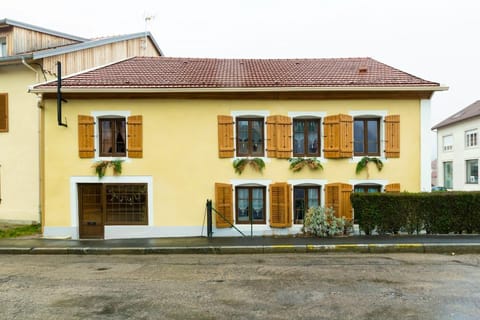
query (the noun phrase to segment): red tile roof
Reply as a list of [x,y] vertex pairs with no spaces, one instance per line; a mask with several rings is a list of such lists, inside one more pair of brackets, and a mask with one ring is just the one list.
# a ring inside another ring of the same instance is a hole
[[444,127],[449,125],[476,117],[480,116],[480,99],[472,104],[454,114],[448,118],[439,123],[433,127],[432,126],[432,130]]
[[[68,77],[62,80],[62,88],[219,88],[254,88],[299,87],[312,88],[325,87],[434,87],[440,84],[419,78],[369,58],[304,59],[222,59],[200,58],[144,57],[134,57],[116,63]],[[56,86],[56,81],[36,86],[35,89],[46,89]]]

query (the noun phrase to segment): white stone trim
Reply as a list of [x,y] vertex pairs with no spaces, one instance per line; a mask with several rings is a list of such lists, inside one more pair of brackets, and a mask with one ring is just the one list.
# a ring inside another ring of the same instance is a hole
[[421,99],[420,104],[420,178],[420,190],[423,192],[431,192],[431,152],[432,138],[430,128],[430,115],[431,103],[430,99]]
[[[79,239],[78,231],[79,223],[78,200],[78,191],[77,184],[82,183],[146,183],[148,192],[148,226],[153,226],[154,217],[153,184],[153,178],[150,176],[106,176],[101,179],[96,176],[72,176],[70,179],[70,210],[71,226],[77,230],[76,235],[72,236],[73,239]],[[130,228],[134,226],[126,226]]]
[[[110,116],[115,117],[121,117],[125,118],[126,123],[131,113],[130,111],[107,110],[105,111],[92,111],[90,115],[94,117],[95,126],[94,124],[94,142],[95,152],[94,161],[111,160],[113,159],[111,158],[126,160],[129,158],[127,157],[100,157],[99,152],[100,148],[99,143],[99,126],[98,117],[106,117]],[[126,126],[126,135],[128,138],[128,126]]]

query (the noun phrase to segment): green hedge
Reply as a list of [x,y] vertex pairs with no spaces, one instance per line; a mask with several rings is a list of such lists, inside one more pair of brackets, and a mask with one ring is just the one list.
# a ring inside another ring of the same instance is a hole
[[468,233],[480,233],[480,192],[444,192],[422,193],[405,193],[352,193],[351,197],[352,205],[354,209],[355,221],[366,234],[370,234],[374,230],[380,234],[404,232],[413,233],[424,230],[429,234]]

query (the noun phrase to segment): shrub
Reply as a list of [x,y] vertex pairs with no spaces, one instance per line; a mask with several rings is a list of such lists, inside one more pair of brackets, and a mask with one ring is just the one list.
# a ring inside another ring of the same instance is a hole
[[343,234],[346,226],[347,226],[346,222],[344,218],[339,218],[335,217],[335,213],[333,208],[317,207],[309,208],[305,216],[304,223],[304,231],[320,237],[326,237],[341,234]]

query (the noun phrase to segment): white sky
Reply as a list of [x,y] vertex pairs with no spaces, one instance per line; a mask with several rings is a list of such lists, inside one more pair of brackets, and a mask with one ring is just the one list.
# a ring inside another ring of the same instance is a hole
[[83,37],[93,37],[140,32],[145,30],[145,15],[151,15],[155,18],[147,26],[166,56],[185,57],[266,58],[320,58],[343,57],[370,57],[412,74],[450,87],[449,91],[435,93],[432,102],[431,125],[435,124],[479,99],[480,53],[478,36],[480,32],[480,1],[476,0],[241,0],[144,0],[128,1],[84,0],[80,1],[52,0],[25,0],[21,1],[3,1],[0,5],[0,19],[7,18]]

